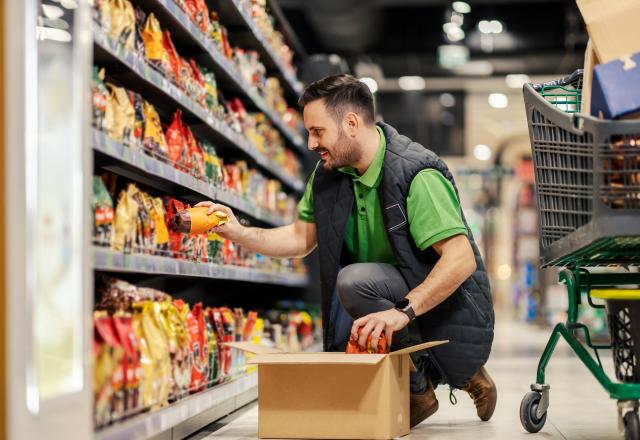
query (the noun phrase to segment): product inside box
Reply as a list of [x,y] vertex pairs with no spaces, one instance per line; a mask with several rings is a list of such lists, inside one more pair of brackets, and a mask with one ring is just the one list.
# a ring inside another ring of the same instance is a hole
[[409,354],[441,345],[449,341],[433,341],[385,354],[305,353],[284,353],[277,350],[248,343],[232,343],[226,345],[255,354],[247,363],[259,365],[259,438],[355,439],[387,439],[406,435],[409,431],[409,373],[413,367]]

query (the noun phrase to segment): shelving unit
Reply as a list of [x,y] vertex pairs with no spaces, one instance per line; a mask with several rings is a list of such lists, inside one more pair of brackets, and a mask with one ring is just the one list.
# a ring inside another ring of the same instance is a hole
[[[269,117],[294,147],[302,153],[306,152],[303,138],[288,127],[277,113],[267,106],[265,101],[258,93],[256,88],[246,83],[235,67],[214,45],[172,0],[141,0],[137,2],[147,10],[154,12],[162,22],[163,26],[170,30],[172,37],[177,42],[183,42],[188,46],[196,46],[203,55],[199,57],[201,61],[213,69],[218,79],[234,93],[248,99],[250,103]],[[302,85],[291,71],[284,84],[296,84],[293,96],[298,96],[302,91]],[[261,45],[262,50],[258,50],[262,61],[269,67],[269,58],[264,56],[274,51],[266,49],[268,43],[262,38],[265,45]],[[229,6],[240,15],[240,10],[232,0],[225,0],[222,4],[222,9],[226,10]],[[259,49],[253,45],[243,47]],[[255,32],[259,31],[254,24]],[[252,25],[254,22],[249,18]]]
[[139,149],[133,149],[113,140],[98,130],[94,130],[92,137],[92,147],[97,153],[108,157],[113,164],[102,167],[116,173],[195,203],[204,200],[215,200],[234,209],[242,212],[257,220],[272,226],[280,226],[286,223],[278,215],[263,209],[243,198],[223,188],[217,188],[186,173],[165,162],[150,156]]
[[[104,66],[109,80],[136,92],[152,103],[165,120],[178,108],[182,109],[184,120],[197,135],[210,141],[222,159],[244,159],[272,178],[279,179],[289,193],[298,194],[305,188],[301,176],[293,176],[260,151],[244,137],[195,101],[139,55],[128,51],[113,41],[98,25],[93,23],[93,64]],[[260,223],[273,226],[286,224],[281,215],[261,208],[254,202],[226,189],[200,180],[163,159],[115,141],[99,130],[92,129],[90,143],[96,169],[109,171],[163,193],[191,203],[206,200],[216,200]],[[185,398],[157,411],[141,413],[96,431],[94,437],[101,440],[181,439],[257,398],[257,373],[253,372]],[[240,97],[248,111],[263,112],[283,136],[286,148],[292,149],[301,158],[308,151],[301,133],[287,125],[279,114],[267,104],[256,88],[250,85],[234,66],[172,0],[130,0],[145,11],[156,15],[163,29],[168,30],[179,51],[214,72],[219,89],[228,97]],[[285,270],[281,271],[181,260],[159,255],[129,254],[93,245],[88,252],[91,267],[97,273],[133,274],[149,277],[185,277],[234,282],[247,282],[281,286],[285,288],[302,288],[309,282],[306,275]],[[231,34],[234,43],[243,48],[257,50],[271,75],[276,75],[282,81],[288,103],[293,106],[302,88],[293,71],[284,67],[251,18],[242,11],[238,3],[232,0],[222,0],[221,23],[232,28],[240,23],[250,36],[247,43],[245,32]],[[322,350],[318,345],[310,351]],[[226,21],[233,16],[234,23]]]
[[275,272],[259,269],[209,263],[203,263],[160,256],[140,254],[128,254],[97,246],[94,249],[94,266],[95,270],[107,272],[125,272],[152,275],[165,275],[185,277],[193,277],[223,280],[245,281],[257,283],[275,284],[292,287],[303,287],[307,281],[307,277],[299,274],[279,272]]
[[208,113],[161,74],[140,58],[118,46],[96,26],[94,26],[95,56],[102,61],[118,62],[129,70],[131,74],[127,79],[128,85],[133,85],[137,91],[146,92],[170,101],[172,105],[182,108],[186,117],[196,119],[205,135],[218,144],[241,152],[248,156],[259,166],[291,188],[296,191],[302,191],[304,184],[300,178],[290,176],[279,166],[275,164],[259,152],[242,136],[234,131],[226,124]]

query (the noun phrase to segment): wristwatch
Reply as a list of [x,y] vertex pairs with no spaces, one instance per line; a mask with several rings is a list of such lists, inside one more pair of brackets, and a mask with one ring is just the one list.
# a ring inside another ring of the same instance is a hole
[[394,308],[399,311],[405,314],[409,317],[411,323],[416,317],[415,311],[413,309],[409,300],[405,298],[395,303]]

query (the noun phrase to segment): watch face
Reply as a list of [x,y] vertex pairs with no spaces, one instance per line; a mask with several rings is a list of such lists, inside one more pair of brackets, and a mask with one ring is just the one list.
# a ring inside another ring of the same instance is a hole
[[410,304],[409,300],[405,298],[395,303],[396,308],[403,309],[410,305]]

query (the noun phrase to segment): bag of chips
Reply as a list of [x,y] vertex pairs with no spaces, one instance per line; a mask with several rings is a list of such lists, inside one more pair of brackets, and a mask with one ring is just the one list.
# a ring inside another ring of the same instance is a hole
[[113,202],[103,180],[97,176],[93,176],[93,202],[94,224],[94,232],[93,230],[94,243],[105,246],[109,246],[111,241],[113,230],[114,215]]
[[169,59],[169,63],[171,67],[171,71],[166,73],[171,80],[177,85],[180,86],[182,83],[181,73],[180,62],[179,56],[171,38],[170,32],[166,29],[163,34],[163,46],[167,54]]
[[[224,333],[224,342],[235,342],[235,319],[231,310],[225,307],[219,309]],[[225,347],[225,364],[228,369],[226,373],[233,377],[237,372],[237,357],[239,350],[226,350],[229,347]]]
[[184,139],[184,125],[182,121],[182,112],[180,108],[174,113],[171,124],[167,128],[165,134],[169,152],[169,159],[174,165],[177,168],[188,173],[190,170],[189,152]]
[[218,349],[215,331],[209,315],[209,310],[207,309],[204,313],[204,317],[207,341],[208,343],[208,373],[207,386],[211,387],[217,383],[218,379]]
[[123,359],[123,363],[125,395],[125,414],[130,414],[141,408],[140,391],[141,371],[138,342],[132,327],[132,314],[124,312],[117,312],[113,317],[115,330],[124,353]]
[[157,197],[152,199],[152,206],[151,215],[154,225],[156,249],[156,254],[161,255],[166,255],[169,249],[169,233],[166,222],[164,206],[161,198]]
[[130,141],[130,146],[137,148],[141,148],[143,146],[143,142],[145,127],[145,120],[146,122],[144,111],[144,101],[140,94],[130,91],[128,91],[130,101],[133,105],[134,111],[134,123]]
[[145,49],[145,45],[143,35],[144,25],[146,21],[147,17],[146,13],[136,4],[134,11],[136,21],[135,32],[135,51],[142,59],[146,58]]
[[100,69],[96,66],[93,67],[92,88],[92,123],[95,128],[99,130],[103,130],[107,107],[107,102],[109,98],[109,92],[104,82],[105,74],[104,68]]
[[208,357],[208,342],[205,337],[205,328],[202,303],[196,303],[191,310],[187,318],[187,324],[191,346],[192,367],[191,382],[191,392],[201,390],[206,385],[206,381],[208,377],[207,363]]
[[[358,338],[351,337],[347,345],[346,352],[348,354],[384,354],[389,352],[385,335],[385,333],[383,330],[378,341],[377,347],[373,347],[371,344],[372,335],[370,333],[367,339],[367,345],[365,349],[361,349],[358,342]],[[360,335],[362,328],[358,329],[358,336]]]
[[161,158],[168,158],[168,148],[159,116],[153,105],[144,100],[143,105],[143,109],[145,122],[143,140],[143,146],[145,150],[155,156],[159,156]]
[[221,25],[219,19],[219,14],[215,11],[211,11],[210,18],[211,28],[210,35],[215,46],[220,52],[224,54],[224,46],[222,34]]
[[190,58],[189,63],[191,68],[192,76],[192,82],[193,92],[192,96],[198,104],[207,109],[207,86],[204,78],[200,68],[194,60]]
[[186,234],[175,232],[169,228],[169,223],[177,213],[186,209],[185,205],[181,202],[175,199],[168,197],[164,197],[165,214],[165,223],[169,231],[169,249],[173,257],[173,258],[184,259],[183,246],[183,238]]
[[150,377],[155,400],[154,406],[163,406],[167,404],[172,383],[172,375],[168,344],[160,302],[144,301],[142,304],[142,326],[151,354],[154,370]]
[[133,7],[129,0],[111,0],[111,20],[110,33],[112,38],[126,49],[132,52],[135,48],[135,37],[136,19]]
[[95,311],[94,316],[94,354],[95,358],[94,377],[94,395],[96,424],[100,426],[123,417],[125,413],[125,404],[123,358],[124,352],[116,334],[112,318],[105,311]]
[[206,181],[206,172],[205,155],[203,150],[199,143],[198,143],[191,130],[188,126],[184,126],[184,138],[189,152],[191,168],[191,174],[196,178],[200,180]]
[[218,91],[216,79],[214,73],[202,67],[201,72],[203,77],[205,88],[205,102],[206,106],[213,114],[216,118],[222,119],[223,117],[218,95]]
[[124,88],[108,83],[107,86],[109,88],[114,122],[109,133],[108,133],[111,138],[126,145],[130,145],[131,137],[135,123],[135,111],[128,94]]
[[162,30],[158,21],[154,14],[150,13],[145,22],[142,33],[146,57],[149,62],[159,70],[172,79],[172,68],[169,56],[164,46]]
[[210,28],[209,11],[207,6],[204,0],[183,0],[186,6],[187,13],[193,21],[200,29],[207,37],[210,33]]
[[112,244],[112,248],[117,251],[122,251],[126,253],[131,253],[136,237],[137,225],[138,205],[132,196],[135,192],[135,185],[130,184],[126,191],[122,190],[119,194],[115,212],[114,223],[114,231]]
[[181,82],[181,86],[186,93],[189,97],[195,100],[195,81],[193,72],[190,63],[184,58],[178,55],[178,63],[180,74]]
[[173,311],[170,318],[175,328],[177,337],[177,349],[175,356],[172,360],[174,364],[174,380],[178,388],[181,395],[188,392],[191,384],[192,364],[190,336],[187,324],[188,317],[190,310],[188,304],[181,300],[175,300],[173,303]]

